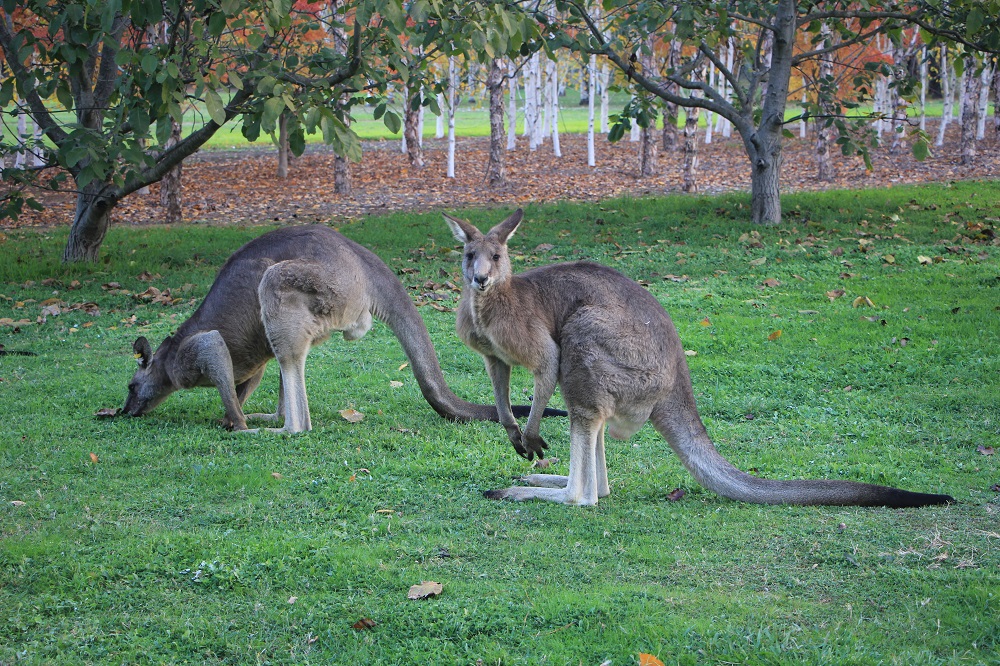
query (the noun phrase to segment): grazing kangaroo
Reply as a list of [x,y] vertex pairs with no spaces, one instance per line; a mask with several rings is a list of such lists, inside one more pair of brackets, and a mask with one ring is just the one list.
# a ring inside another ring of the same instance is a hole
[[[325,226],[286,227],[267,233],[241,247],[225,263],[200,307],[153,354],[146,338],[138,337],[133,346],[139,366],[130,383],[123,412],[133,416],[145,415],[176,390],[215,385],[219,390],[225,410],[224,424],[233,430],[248,431],[242,406],[261,381],[267,362],[276,356],[280,367],[279,403],[275,414],[252,414],[248,417],[284,422],[282,431],[293,433],[312,429],[305,387],[305,359],[311,347],[327,339],[336,330],[347,340],[358,340],[371,328],[374,316],[387,324],[402,344],[425,399],[443,417],[454,420],[498,420],[496,407],[462,401],[448,388],[424,323],[398,278],[374,253]],[[545,416],[566,414],[559,410],[546,410]],[[528,406],[516,408],[522,416],[528,414]]]
[[[569,476],[530,474],[521,479],[531,485],[486,492],[487,498],[520,500],[541,499],[569,504],[593,505],[610,493],[605,458],[604,428],[615,439],[628,439],[649,419],[700,484],[725,497],[741,501],[776,504],[809,504],[911,507],[952,502],[952,497],[846,481],[814,480],[777,481],[754,477],[735,468],[716,449],[698,415],[683,347],[670,318],[658,301],[642,287],[615,270],[592,262],[564,263],[535,268],[513,276],[506,244],[524,217],[520,209],[484,235],[468,222],[445,216],[454,236],[465,245],[462,269],[464,288],[455,323],[459,336],[472,349],[482,355],[494,389],[500,420],[517,452],[530,460],[547,446],[539,435],[540,415],[558,383],[569,414],[570,430]],[[509,380],[512,365],[525,366],[534,376],[534,401],[523,433],[509,406]]]

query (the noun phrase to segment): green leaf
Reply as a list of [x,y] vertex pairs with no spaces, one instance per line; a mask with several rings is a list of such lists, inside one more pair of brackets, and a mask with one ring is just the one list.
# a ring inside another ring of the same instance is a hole
[[159,61],[153,53],[148,52],[142,56],[140,64],[143,71],[147,74],[152,75],[157,69],[159,65]]
[[213,121],[220,126],[225,124],[227,120],[223,102],[216,91],[209,89],[205,93],[205,100],[208,112]]
[[930,151],[928,142],[925,140],[918,140],[913,143],[912,147],[912,151],[915,159],[919,161],[925,160],[929,155]]
[[238,90],[243,90],[244,86],[243,81],[235,71],[228,71],[228,79],[231,84]]
[[266,132],[274,132],[277,120],[286,107],[284,101],[279,97],[271,97],[264,102],[264,108],[261,121],[261,127]]
[[985,19],[982,9],[976,5],[968,13],[966,21],[966,36],[972,40],[982,27]]
[[398,115],[393,110],[387,110],[383,117],[383,121],[386,127],[394,134],[400,131],[402,123]]

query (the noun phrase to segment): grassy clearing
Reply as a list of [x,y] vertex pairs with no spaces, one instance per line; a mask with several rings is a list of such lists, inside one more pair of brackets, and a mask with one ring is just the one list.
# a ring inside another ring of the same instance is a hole
[[[380,324],[357,344],[334,339],[312,352],[307,372],[315,431],[299,436],[241,436],[220,430],[221,401],[209,388],[177,394],[146,419],[96,420],[96,409],[121,405],[131,372],[130,343],[140,333],[158,341],[190,313],[227,254],[265,228],[113,228],[106,263],[88,269],[57,264],[64,232],[12,231],[2,245],[0,317],[35,319],[45,298],[99,305],[98,317],[74,310],[0,335],[8,349],[33,350],[38,357],[0,357],[0,663],[280,663],[629,664],[645,651],[670,664],[995,663],[1000,550],[997,458],[976,450],[1000,444],[1000,247],[971,243],[995,224],[1000,184],[967,184],[788,196],[788,222],[781,229],[755,229],[741,196],[616,200],[600,205],[534,206],[512,244],[518,269],[558,259],[594,258],[647,283],[673,317],[688,350],[701,411],[719,448],[737,465],[764,476],[848,478],[953,494],[958,505],[917,510],[769,507],[732,503],[700,489],[648,425],[630,441],[608,446],[612,495],[593,508],[487,502],[479,494],[527,471],[496,424],[452,424],[439,419],[422,400],[396,339]],[[400,269],[408,285],[458,278],[452,239],[438,214],[370,218],[342,229]],[[453,314],[422,309],[446,373],[456,393],[482,402],[492,399],[485,371],[453,334]],[[186,299],[173,307],[144,305],[100,286],[115,281],[132,293],[146,290],[142,270]],[[564,474],[568,455],[565,420],[552,419],[542,427]],[[276,400],[277,374],[273,367],[248,407],[263,412]],[[407,588],[424,579],[444,584],[441,598],[408,602]],[[501,218],[502,211],[466,211],[481,228]],[[367,414],[360,424],[346,423],[337,412],[350,406]],[[525,400],[531,378],[518,373],[513,392]],[[675,486],[689,491],[679,503],[665,500]],[[361,617],[378,622],[372,630],[351,629]],[[869,297],[875,308],[852,308],[856,297]]]

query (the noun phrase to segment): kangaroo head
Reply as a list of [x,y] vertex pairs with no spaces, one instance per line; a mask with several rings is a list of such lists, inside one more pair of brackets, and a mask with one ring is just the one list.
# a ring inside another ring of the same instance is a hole
[[462,266],[462,272],[465,283],[477,292],[484,293],[494,286],[509,280],[512,274],[507,242],[523,219],[523,211],[519,209],[484,235],[472,224],[445,214],[444,216],[455,238],[464,244],[464,256]]
[[162,352],[171,345],[172,338],[168,337],[154,355],[146,337],[139,337],[133,344],[134,355],[138,363],[138,367],[128,386],[128,395],[122,412],[132,416],[141,416],[151,411],[175,390],[167,374]]

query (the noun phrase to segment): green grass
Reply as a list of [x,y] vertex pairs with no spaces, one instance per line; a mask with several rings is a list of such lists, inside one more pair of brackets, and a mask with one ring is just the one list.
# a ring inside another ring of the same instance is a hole
[[[99,316],[70,310],[39,324],[0,328],[0,342],[39,356],[0,358],[0,663],[60,663],[574,664],[634,664],[642,651],[671,664],[996,664],[1000,545],[997,457],[976,450],[1000,445],[1000,248],[978,240],[995,230],[1000,184],[960,184],[787,196],[785,226],[766,230],[750,225],[745,196],[620,199],[596,205],[533,206],[512,244],[517,269],[564,258],[591,257],[646,282],[672,315],[685,344],[702,415],[720,450],[738,466],[764,476],[850,478],[954,495],[958,505],[913,510],[759,506],[730,502],[699,488],[651,428],[608,448],[612,495],[593,508],[489,502],[480,495],[527,471],[498,425],[446,423],[422,401],[397,340],[380,324],[357,344],[335,338],[314,350],[306,367],[314,431],[295,437],[229,434],[220,428],[221,400],[210,388],[177,393],[147,418],[98,420],[95,410],[121,405],[132,369],[131,341],[141,333],[158,342],[193,310],[191,302],[155,307],[101,287],[113,281],[129,292],[143,292],[142,271],[160,275],[150,284],[200,299],[226,255],[265,228],[112,228],[106,244],[106,264],[65,267],[57,262],[65,231],[10,230],[0,246],[0,317],[35,320],[45,299],[97,303]],[[407,285],[458,278],[453,239],[438,215],[399,215],[352,223],[341,230],[401,269]],[[489,402],[492,392],[481,364],[455,337],[453,314],[421,308],[450,384],[462,397]],[[564,474],[568,459],[566,420],[548,419],[542,429]],[[267,410],[277,397],[277,372],[272,367],[248,408]],[[420,602],[405,599],[408,587],[424,579],[443,583],[443,596]],[[504,211],[462,211],[482,228],[502,218]],[[518,371],[512,391],[524,401],[531,378]],[[367,414],[361,423],[349,424],[337,412],[350,406]],[[676,486],[688,491],[679,503],[665,499]],[[363,617],[378,623],[369,631],[351,629]],[[876,307],[851,307],[858,296],[868,296]]]

